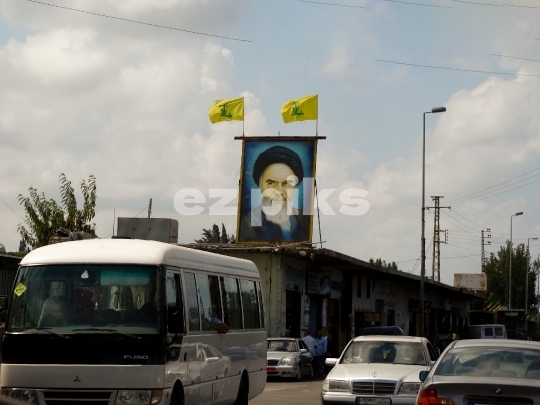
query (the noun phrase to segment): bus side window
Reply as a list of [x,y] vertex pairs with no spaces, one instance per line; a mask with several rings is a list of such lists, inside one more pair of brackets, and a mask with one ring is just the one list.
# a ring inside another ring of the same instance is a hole
[[166,290],[167,310],[167,314],[169,333],[185,333],[185,327],[183,313],[183,309],[180,291],[180,282],[178,274],[168,271],[166,278]]
[[241,280],[242,299],[244,318],[244,325],[245,329],[256,329],[260,328],[260,320],[259,313],[258,298],[256,289],[254,281],[245,280]]
[[222,296],[224,315],[224,322],[232,329],[243,329],[242,320],[242,313],[239,288],[237,279],[229,277],[220,277]]
[[200,331],[201,329],[199,310],[197,295],[197,287],[195,281],[195,274],[186,272],[184,274],[184,284],[186,296],[185,295],[186,300],[188,320],[189,331]]
[[255,284],[257,285],[258,298],[259,302],[260,314],[261,328],[265,328],[265,320],[264,307],[263,303],[264,303],[261,285],[259,281]]
[[223,317],[221,299],[218,278],[217,276],[202,274],[196,274],[197,286],[199,296],[199,300],[202,325],[202,331],[214,331],[214,326],[223,322]]

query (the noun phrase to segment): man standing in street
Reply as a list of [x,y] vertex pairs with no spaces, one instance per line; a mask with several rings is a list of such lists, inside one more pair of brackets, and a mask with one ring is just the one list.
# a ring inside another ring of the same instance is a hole
[[318,330],[316,334],[315,344],[314,359],[314,378],[324,378],[325,374],[324,369],[325,355],[327,351],[327,342],[326,337],[323,336],[321,330]]
[[301,339],[303,340],[312,356],[315,356],[316,343],[315,339],[311,336],[309,330],[306,328],[303,329],[304,333],[304,337]]

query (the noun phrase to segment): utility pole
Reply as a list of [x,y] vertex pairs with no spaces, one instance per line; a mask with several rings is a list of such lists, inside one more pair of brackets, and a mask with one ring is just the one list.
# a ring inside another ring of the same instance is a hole
[[[434,226],[433,249],[432,279],[440,282],[440,232],[447,232],[444,230],[440,231],[440,208],[446,208],[450,209],[450,207],[440,207],[440,198],[445,198],[442,196],[431,196],[432,200],[433,200],[436,206],[427,208],[434,208]],[[446,243],[446,239],[445,241],[441,243]]]
[[148,208],[148,218],[152,217],[151,216],[152,204],[152,198],[150,198]]
[[490,228],[486,228],[488,229],[486,231],[482,230],[481,233],[481,266],[482,272],[484,272],[486,264],[487,264],[487,259],[485,256],[485,252],[484,247],[490,245],[491,245],[491,241],[485,241],[486,237],[487,239],[491,238],[491,234],[487,234],[487,236],[484,235],[484,232],[491,232]]

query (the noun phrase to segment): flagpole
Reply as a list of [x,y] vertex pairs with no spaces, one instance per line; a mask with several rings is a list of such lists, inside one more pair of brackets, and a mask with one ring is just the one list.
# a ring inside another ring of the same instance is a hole
[[242,132],[243,132],[242,136],[245,137],[245,122],[246,121],[242,120],[243,124],[243,128]]
[[318,136],[318,119],[317,117],[316,124],[316,136]]
[[[317,199],[317,215],[318,219],[319,237],[319,242],[321,246],[321,248],[323,247],[322,242],[321,227],[319,210],[318,197]],[[315,196],[319,195],[318,194],[317,188],[317,184],[316,180],[314,180],[315,190]]]

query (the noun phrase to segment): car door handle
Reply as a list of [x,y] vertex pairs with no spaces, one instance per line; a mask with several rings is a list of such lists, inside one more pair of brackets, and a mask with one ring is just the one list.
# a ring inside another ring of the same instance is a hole
[[219,357],[208,357],[207,360],[209,362],[217,362],[219,359]]

